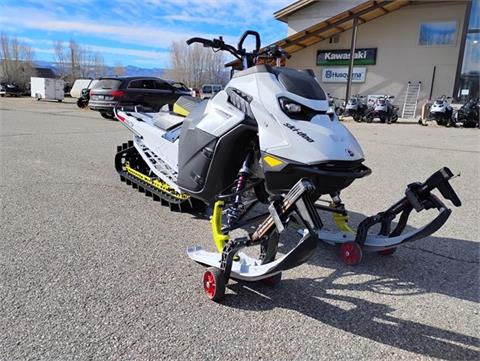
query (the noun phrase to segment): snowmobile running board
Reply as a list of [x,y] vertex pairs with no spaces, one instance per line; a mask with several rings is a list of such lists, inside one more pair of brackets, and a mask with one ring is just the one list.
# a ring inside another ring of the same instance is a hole
[[146,168],[143,160],[133,144],[132,140],[117,147],[117,153],[115,157],[115,167],[120,176],[121,181],[137,189],[142,192],[147,196],[151,196],[155,200],[168,204],[171,210],[175,205],[181,212],[183,204],[188,204],[192,209],[193,207],[189,194],[179,193],[173,189],[165,182],[158,178],[152,178],[135,168],[142,165]]

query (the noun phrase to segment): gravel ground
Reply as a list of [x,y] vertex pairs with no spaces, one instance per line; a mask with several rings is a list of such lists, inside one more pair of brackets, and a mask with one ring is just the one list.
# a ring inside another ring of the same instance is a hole
[[[479,178],[480,139],[478,130],[422,127],[412,124],[347,124],[363,145],[372,175],[356,182],[342,194],[355,223],[364,216],[385,208],[402,196],[406,184],[425,178],[444,164],[462,174],[452,182],[465,205],[455,210],[447,224],[432,237],[404,246],[391,258],[367,253],[362,264],[353,268],[342,265],[332,247],[320,244],[314,257],[305,264],[284,274],[284,280],[275,288],[231,281],[223,304],[208,302],[201,288],[202,267],[189,260],[185,253],[187,246],[198,244],[213,250],[208,222],[188,214],[172,212],[120,182],[113,165],[116,146],[129,139],[129,134],[119,123],[101,118],[98,113],[77,109],[72,100],[62,103],[38,102],[27,99],[1,99],[0,104],[0,189],[1,211],[0,236],[0,360],[146,360],[169,359],[221,360],[232,359],[264,360],[401,359],[479,359]],[[428,218],[420,214],[411,225],[419,226]]]

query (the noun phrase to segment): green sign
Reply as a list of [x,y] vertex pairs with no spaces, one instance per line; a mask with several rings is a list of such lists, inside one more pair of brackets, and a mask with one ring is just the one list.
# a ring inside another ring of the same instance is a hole
[[[317,58],[316,65],[349,65],[350,57],[350,52],[349,48],[344,50],[317,50]],[[354,65],[372,65],[376,64],[377,48],[363,48],[361,49],[356,49],[354,57]]]

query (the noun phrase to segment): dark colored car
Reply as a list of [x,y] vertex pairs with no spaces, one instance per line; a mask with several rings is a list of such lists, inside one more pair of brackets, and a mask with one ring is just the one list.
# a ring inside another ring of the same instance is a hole
[[172,105],[181,96],[190,94],[189,89],[181,83],[168,81],[153,77],[104,77],[99,79],[95,86],[90,92],[89,106],[91,110],[99,111],[104,118],[111,119],[115,116],[113,110],[116,105],[139,105],[153,109],[157,111],[167,104]]
[[22,95],[22,91],[19,86],[14,83],[1,83],[0,86],[0,94],[2,97],[5,96],[13,96],[17,97],[21,95]]

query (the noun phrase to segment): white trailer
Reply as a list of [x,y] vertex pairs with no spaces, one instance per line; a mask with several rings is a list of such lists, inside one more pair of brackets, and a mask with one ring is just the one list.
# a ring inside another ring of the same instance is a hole
[[35,98],[38,100],[45,99],[56,100],[60,102],[64,99],[64,81],[59,79],[45,78],[35,77],[31,77],[31,97]]
[[71,97],[75,98],[79,98],[81,95],[81,91],[84,89],[91,89],[98,81],[98,79],[76,79],[70,91],[70,93]]

